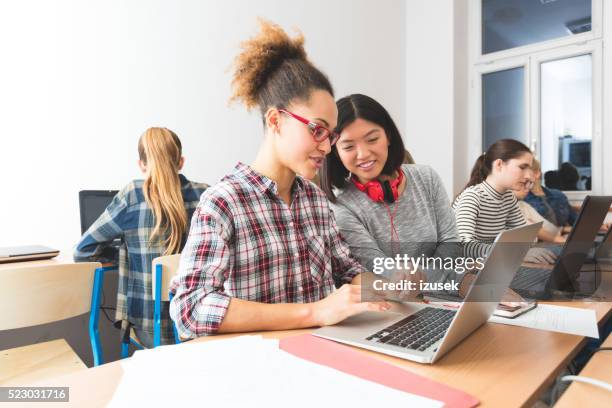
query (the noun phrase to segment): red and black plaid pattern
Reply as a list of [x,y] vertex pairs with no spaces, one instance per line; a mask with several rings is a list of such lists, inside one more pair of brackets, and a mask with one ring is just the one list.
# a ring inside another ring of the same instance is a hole
[[205,191],[193,216],[188,239],[182,254],[179,273],[172,282],[171,291],[176,293],[169,311],[183,337],[194,337],[216,333],[232,297],[264,303],[304,303],[317,301],[329,295],[334,290],[334,280],[347,283],[365,269],[350,255],[348,247],[341,237],[327,199],[323,192],[313,184],[297,176],[292,190],[292,203],[290,207],[279,197],[275,182],[257,173],[246,165],[239,163],[233,173],[225,177],[221,182]]

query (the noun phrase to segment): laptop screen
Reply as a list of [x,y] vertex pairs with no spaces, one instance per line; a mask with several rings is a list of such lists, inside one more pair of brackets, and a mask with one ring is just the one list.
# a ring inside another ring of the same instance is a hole
[[79,205],[80,211],[81,233],[82,234],[91,226],[104,211],[118,192],[117,190],[85,190],[79,192]]
[[563,290],[571,290],[573,281],[579,276],[581,267],[586,260],[587,256],[594,246],[594,241],[598,231],[604,220],[612,202],[612,196],[586,196],[580,212],[558,258],[552,274],[553,282],[552,281],[553,288]]

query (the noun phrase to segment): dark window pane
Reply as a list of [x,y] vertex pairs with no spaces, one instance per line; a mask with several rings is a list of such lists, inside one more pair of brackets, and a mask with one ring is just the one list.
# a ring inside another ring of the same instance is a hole
[[482,107],[483,151],[496,141],[500,139],[509,138],[515,139],[527,144],[525,111],[524,67],[510,69],[482,75]]
[[482,53],[485,54],[553,39],[591,31],[591,0],[482,0]]

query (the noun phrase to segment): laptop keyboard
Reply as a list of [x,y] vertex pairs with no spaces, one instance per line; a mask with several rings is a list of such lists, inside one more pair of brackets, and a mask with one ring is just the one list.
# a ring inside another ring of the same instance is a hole
[[544,285],[552,272],[552,270],[547,269],[524,267],[520,267],[510,285],[511,288],[516,289],[530,289],[535,286],[539,286]]
[[420,351],[425,350],[444,336],[456,312],[455,310],[442,309],[427,307],[405,318],[394,324],[389,326],[366,338],[367,340],[379,343],[383,343]]

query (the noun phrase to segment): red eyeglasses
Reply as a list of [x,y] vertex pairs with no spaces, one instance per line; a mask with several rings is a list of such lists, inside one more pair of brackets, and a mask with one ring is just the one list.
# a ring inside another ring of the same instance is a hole
[[321,143],[328,138],[332,147],[338,140],[340,136],[337,132],[332,131],[325,127],[314,122],[297,115],[284,109],[279,109],[280,112],[284,113],[301,122],[307,125],[311,131],[314,139],[317,143]]

